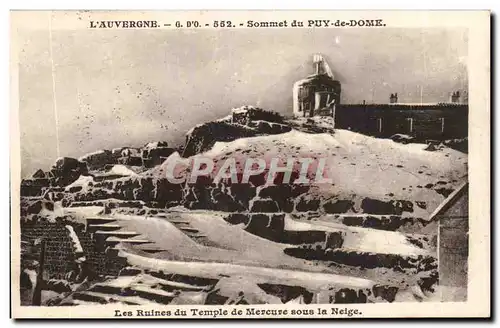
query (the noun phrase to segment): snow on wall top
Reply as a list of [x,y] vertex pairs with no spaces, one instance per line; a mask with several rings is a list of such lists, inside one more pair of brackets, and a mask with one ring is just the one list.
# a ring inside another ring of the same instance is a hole
[[231,109],[231,113],[238,114],[245,113],[249,110],[254,109],[256,108],[253,106],[245,105],[240,107]]
[[118,164],[119,165],[115,165],[105,174],[108,175],[114,175],[131,176],[135,176],[138,174],[124,165]]
[[97,156],[101,156],[105,155],[110,151],[104,150],[99,150],[89,153],[86,154],[78,158],[79,161],[84,161],[91,157]]

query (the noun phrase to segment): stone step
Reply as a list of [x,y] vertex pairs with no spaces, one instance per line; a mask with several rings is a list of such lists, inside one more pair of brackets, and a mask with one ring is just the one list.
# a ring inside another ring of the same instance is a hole
[[117,278],[108,284],[119,283],[122,281],[128,279],[133,279],[134,277],[141,276],[140,280],[146,282],[150,285],[158,284],[166,291],[180,290],[187,291],[199,291],[211,289],[217,283],[218,279],[206,278],[195,276],[189,276],[153,270],[144,270],[137,267],[131,266],[122,270]]
[[175,225],[189,225],[189,221],[186,220],[170,219],[167,218],[167,220],[171,223]]
[[87,291],[92,292],[94,292],[102,294],[113,294],[122,296],[126,296],[124,295],[122,295],[122,288],[114,286],[102,284],[97,284],[93,286]]
[[126,238],[130,238],[141,235],[139,233],[132,231],[108,231],[98,230],[94,232],[95,235],[99,235],[107,238],[108,237],[113,237]]
[[86,219],[88,224],[102,224],[111,223],[117,221],[117,219],[116,218],[102,217],[87,217]]
[[169,280],[158,279],[158,282],[161,286],[163,290],[172,292],[176,290],[187,291],[202,291],[207,290],[211,288],[212,287],[208,285],[206,286],[200,286],[192,285],[180,282],[169,281]]
[[186,233],[197,233],[200,231],[198,230],[193,228],[187,227],[179,227],[180,230]]
[[162,249],[139,249],[142,251],[150,254],[154,254],[166,251]]
[[189,223],[190,222],[181,222],[177,221],[173,222],[171,220],[170,223],[174,224],[176,227],[181,228],[186,227],[184,228],[189,228],[191,227]]
[[97,231],[116,231],[122,229],[122,226],[121,226],[117,224],[112,224],[106,223],[104,224],[89,224],[87,227],[87,231],[91,233],[93,233]]
[[203,234],[199,233],[188,233],[186,234],[190,236],[188,237],[195,238],[207,238],[207,236]]
[[[165,279],[157,277],[151,274],[143,273],[138,280],[134,281],[134,283],[142,284],[146,286],[160,286],[162,290],[167,292],[184,291],[196,292],[197,291],[205,291],[210,289],[214,286],[210,285],[197,285],[175,281]],[[130,279],[130,276],[122,276],[126,279]],[[118,279],[113,282],[118,283],[120,278],[116,278]],[[138,275],[138,273],[135,274]]]
[[[309,297],[321,296],[323,304],[326,300],[329,302],[342,304],[355,302],[357,303],[376,302],[378,297],[383,302],[387,301],[392,302],[398,291],[398,287],[377,284],[361,286],[357,283],[351,286],[341,282],[337,285],[332,283],[329,290],[320,291],[323,295],[318,295],[320,292],[316,290],[309,290],[308,288],[294,282],[289,281],[285,278],[282,285],[274,282],[266,283],[262,282],[257,285],[267,293],[289,300],[301,294],[309,295]],[[202,293],[207,292],[209,296],[206,304],[225,304],[227,297],[211,297],[217,294],[217,288],[212,288],[217,282],[213,282],[210,286],[205,283],[206,289],[193,291]],[[190,277],[182,275],[171,274],[167,274],[160,272],[149,272],[150,275],[164,277],[170,280],[181,278],[182,281],[192,280],[198,284],[201,280],[207,278],[195,277]],[[352,276],[354,280],[359,278]]]
[[155,289],[145,286],[134,286],[132,290],[134,294],[140,297],[163,304],[168,304],[179,294],[171,292],[168,292],[161,289]]
[[118,251],[124,249],[124,247],[119,245],[120,243],[125,244],[132,246],[136,249],[146,253],[153,254],[167,251],[164,249],[159,247],[153,242],[147,239],[127,239],[125,240],[111,239],[108,244],[110,245],[111,249]]
[[166,251],[153,243],[149,243],[151,244],[145,244],[137,245],[136,248],[144,252],[150,253],[154,253]]
[[182,274],[171,273],[160,271],[149,271],[148,269],[148,274],[156,278],[159,278],[168,281],[178,283],[182,283],[187,285],[200,287],[205,288],[214,286],[218,281],[219,279],[201,277],[199,276],[190,276]]
[[115,277],[118,279],[122,277],[134,277],[144,272],[139,268],[132,266],[128,266],[120,270],[118,277]]
[[[102,283],[93,286],[89,291],[91,293],[91,296],[95,295],[99,295],[100,301],[115,297],[130,297],[137,296],[144,299],[157,302],[157,303],[168,304],[176,297],[177,293],[164,290],[160,288],[152,288],[145,284],[138,284],[131,286],[118,287],[118,286],[107,285],[106,283]],[[92,297],[87,297],[90,299]],[[108,295],[107,297],[104,295]]]
[[134,295],[129,296],[105,293],[94,291],[83,291],[81,292],[75,292],[72,296],[76,303],[82,301],[88,303],[106,304],[113,303],[123,303],[131,305],[146,305],[151,304],[151,301]]
[[131,245],[139,245],[152,243],[150,240],[146,239],[134,239],[126,238],[112,237],[108,237],[105,242],[107,245],[112,247],[117,245],[120,243],[125,243]]
[[[85,301],[77,299],[74,299],[70,300],[65,300],[63,301],[58,305],[63,306],[80,306],[78,305],[85,306],[94,306],[100,303],[89,302],[91,301]],[[140,305],[138,304],[132,303],[134,304],[129,304],[125,303],[125,304],[130,305]]]
[[149,240],[143,242],[143,239],[139,238],[140,234],[136,232],[126,231],[106,231],[98,230],[92,233],[95,243],[96,248],[102,252],[106,251],[111,256],[117,253],[117,250],[113,249],[112,248],[121,242],[124,242],[130,240],[139,240],[134,243],[141,243],[149,242]]
[[82,301],[96,303],[101,304],[105,304],[109,303],[107,296],[107,295],[99,293],[87,291],[83,292],[76,292],[72,294],[72,298],[76,300],[80,300]]

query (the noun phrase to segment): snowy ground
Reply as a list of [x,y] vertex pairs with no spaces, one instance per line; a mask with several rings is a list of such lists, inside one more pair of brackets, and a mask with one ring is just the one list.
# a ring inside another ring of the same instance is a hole
[[[246,231],[243,224],[233,225],[223,220],[227,213],[204,210],[170,209],[158,216],[121,214],[116,210],[106,215],[102,214],[103,207],[90,206],[85,207],[57,208],[65,215],[71,215],[77,222],[86,223],[88,217],[103,216],[117,220],[102,227],[108,229],[118,227],[116,231],[98,231],[104,235],[109,234],[108,241],[120,241],[120,234],[138,233],[132,240],[148,242],[147,246],[124,242],[117,244],[121,256],[125,256],[132,266],[177,274],[222,279],[219,288],[229,295],[238,286],[255,296],[255,302],[279,303],[278,299],[261,293],[256,286],[260,283],[298,285],[314,291],[326,290],[331,286],[347,286],[353,288],[370,288],[377,284],[385,284],[401,288],[396,301],[437,300],[444,290],[449,294],[449,288],[442,287],[432,294],[425,294],[413,289],[421,277],[416,269],[397,271],[387,267],[367,268],[357,265],[334,263],[330,261],[303,259],[284,251],[299,247],[266,239]],[[467,179],[467,155],[448,148],[428,152],[423,144],[401,144],[388,140],[374,138],[344,130],[336,130],[334,134],[311,134],[293,130],[283,134],[240,139],[229,142],[217,142],[209,151],[195,156],[212,157],[220,166],[228,157],[235,157],[240,165],[248,158],[262,158],[269,162],[271,158],[326,158],[328,175],[334,183],[314,186],[308,193],[309,199],[333,197],[358,201],[368,198],[379,200],[406,200],[425,203],[424,207],[414,205],[411,216],[427,218],[445,198],[436,191],[435,186],[456,187]],[[323,217],[316,220],[299,220],[286,215],[284,232],[317,231],[341,233],[343,241],[337,250],[345,257],[353,256],[357,259],[367,256],[390,255],[398,259],[436,257],[435,249],[415,242],[416,234],[380,230],[346,225]],[[142,275],[138,277],[123,277],[108,281],[108,287],[132,286],[143,293],[162,293],[151,289],[150,277]],[[65,188],[68,192],[73,187],[88,188],[93,179],[89,177],[82,177]],[[135,177],[135,172],[118,164],[108,173]],[[167,162],[150,170],[145,174],[164,178]],[[198,295],[185,295],[185,302],[201,302]],[[188,162],[193,158],[182,159],[175,153],[168,158]],[[152,254],[144,252],[148,248],[160,250]],[[424,231],[427,235],[431,238],[436,232]],[[464,292],[452,290],[451,294]]]

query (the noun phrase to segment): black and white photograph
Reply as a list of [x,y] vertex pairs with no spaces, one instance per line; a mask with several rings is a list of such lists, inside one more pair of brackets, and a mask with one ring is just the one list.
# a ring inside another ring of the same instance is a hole
[[[18,302],[18,317],[38,308],[55,313],[53,317],[75,317],[75,313],[107,310],[105,317],[220,318],[238,315],[255,318],[364,317],[370,303],[387,305],[379,315],[391,316],[391,306],[410,309],[427,303],[428,308],[471,302],[471,293],[482,290],[471,287],[471,238],[489,238],[489,230],[472,237],[470,225],[490,221],[488,216],[471,223],[488,199],[472,193],[474,158],[482,144],[471,136],[479,129],[489,133],[488,108],[472,102],[482,96],[472,84],[471,65],[480,63],[470,54],[476,37],[467,24],[419,24],[406,27],[390,15],[350,15],[331,12],[318,19],[311,13],[275,15],[271,12],[209,15],[197,12],[160,17],[158,13],[102,13],[90,11],[12,12],[15,29],[15,65],[18,124],[18,177],[13,179],[12,248],[13,302]],[[472,18],[489,25],[488,12],[469,13]],[[437,313],[412,312],[414,316],[431,317]],[[477,114],[483,127],[469,123]],[[476,264],[490,259],[486,253]],[[481,61],[489,67],[488,55]]]

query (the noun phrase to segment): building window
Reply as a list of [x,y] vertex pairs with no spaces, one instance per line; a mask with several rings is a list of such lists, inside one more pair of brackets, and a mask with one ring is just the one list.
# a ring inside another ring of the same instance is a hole
[[302,99],[307,98],[309,94],[309,91],[307,87],[303,87],[299,89],[299,98]]
[[377,119],[378,123],[378,130],[380,134],[382,131],[382,118],[379,118]]
[[440,118],[441,124],[441,133],[444,133],[445,125],[445,120],[444,118]]

